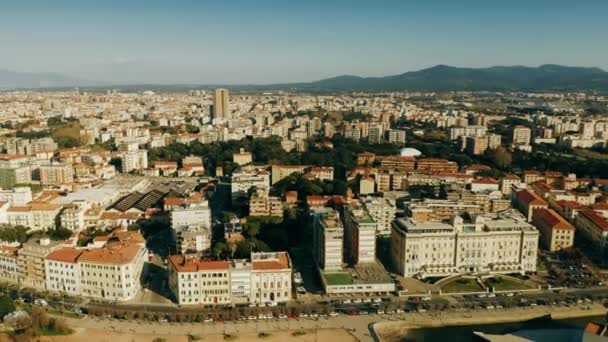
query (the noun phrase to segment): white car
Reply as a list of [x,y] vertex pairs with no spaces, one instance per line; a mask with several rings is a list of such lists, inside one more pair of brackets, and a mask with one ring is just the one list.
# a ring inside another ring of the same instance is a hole
[[379,310],[378,309],[377,314],[385,314],[384,310]]
[[402,309],[396,309],[396,311],[395,312],[399,314],[404,313],[404,310]]
[[383,301],[379,298],[374,298],[372,301],[375,303],[380,303]]
[[304,313],[300,313],[299,316],[301,318],[308,318],[309,316],[308,314]]
[[248,316],[247,319],[250,320],[257,320],[257,317],[255,316]]
[[213,319],[211,318],[207,318],[209,319],[205,319],[204,322],[205,323],[212,323],[213,321]]
[[331,312],[330,311],[329,316],[334,317],[336,317],[340,315],[336,312]]
[[355,299],[351,302],[356,303],[360,303],[363,301],[360,299]]
[[494,293],[490,293],[486,296],[489,298],[493,298],[496,297],[496,294]]
[[351,300],[350,299],[346,299],[341,302],[344,304],[350,304],[351,302]]
[[366,298],[362,300],[364,301],[362,302],[366,303],[370,303],[373,301],[369,298]]
[[423,302],[424,301],[430,301],[431,299],[431,297],[427,296],[425,296],[421,298]]

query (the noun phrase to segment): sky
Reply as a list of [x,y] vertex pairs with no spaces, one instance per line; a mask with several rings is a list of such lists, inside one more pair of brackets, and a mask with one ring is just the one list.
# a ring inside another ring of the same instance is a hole
[[84,79],[117,83],[257,84],[308,81],[341,75],[379,76],[397,74],[442,64],[466,67],[483,67],[497,65],[527,65],[556,64],[599,67],[608,71],[608,1],[604,0],[508,0],[425,0],[273,0],[78,0],[3,0],[0,6],[0,69],[24,72],[54,72]]

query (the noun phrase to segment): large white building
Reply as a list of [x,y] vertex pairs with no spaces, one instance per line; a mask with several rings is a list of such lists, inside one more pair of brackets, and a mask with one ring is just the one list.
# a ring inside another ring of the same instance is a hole
[[377,234],[383,236],[390,236],[391,232],[392,222],[394,221],[396,214],[396,208],[393,202],[387,198],[375,197],[365,197],[361,199],[362,204],[377,224]]
[[399,274],[408,277],[420,277],[447,276],[455,274],[478,273],[518,273],[523,274],[535,271],[539,234],[535,227],[526,222],[524,218],[512,211],[508,211],[497,215],[475,216],[472,223],[467,223],[459,216],[454,217],[451,224],[440,222],[417,222],[410,219],[397,219],[393,225],[391,247],[393,263]]
[[97,248],[84,251],[78,258],[78,263],[80,271],[80,290],[82,296],[100,299],[123,301],[134,298],[141,288],[141,276],[143,268],[148,256],[147,250],[143,243],[128,242],[117,242],[109,243],[102,248]]
[[313,255],[320,268],[326,271],[333,270],[341,270],[343,265],[343,245],[344,229],[338,213],[333,208],[320,208],[313,211],[314,218],[313,229]]

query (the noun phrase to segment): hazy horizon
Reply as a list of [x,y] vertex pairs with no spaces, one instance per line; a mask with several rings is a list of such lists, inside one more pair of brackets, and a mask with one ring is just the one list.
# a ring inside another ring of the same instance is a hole
[[98,4],[69,0],[50,2],[25,0],[4,5],[0,17],[0,42],[4,46],[0,58],[0,69],[31,73],[50,72],[88,80],[119,84],[149,83],[160,84],[258,84],[304,82],[342,75],[383,76],[418,70],[441,64],[462,67],[476,67],[555,64],[608,69],[608,47],[601,43],[608,26],[603,17],[608,9],[608,3],[597,1],[582,1],[577,5],[564,1],[536,1],[532,4],[520,0],[497,4],[474,0],[453,3],[449,1],[357,1],[335,0],[328,4],[320,1],[233,1],[229,2],[180,0],[169,3],[161,0],[123,2],[111,0]]

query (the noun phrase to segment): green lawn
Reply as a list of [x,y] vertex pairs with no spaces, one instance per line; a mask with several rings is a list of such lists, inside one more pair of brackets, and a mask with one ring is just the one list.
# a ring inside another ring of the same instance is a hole
[[445,293],[453,293],[474,292],[481,292],[485,290],[479,285],[475,279],[469,278],[462,278],[453,281],[441,287],[441,291]]
[[496,291],[513,291],[518,290],[529,289],[530,287],[526,285],[523,281],[521,282],[507,278],[499,277],[495,277],[493,278],[489,278],[485,280],[485,284],[490,287],[494,287]]
[[351,274],[349,273],[341,272],[339,273],[324,273],[323,275],[325,279],[326,284],[329,285],[348,285],[353,284],[353,280]]

